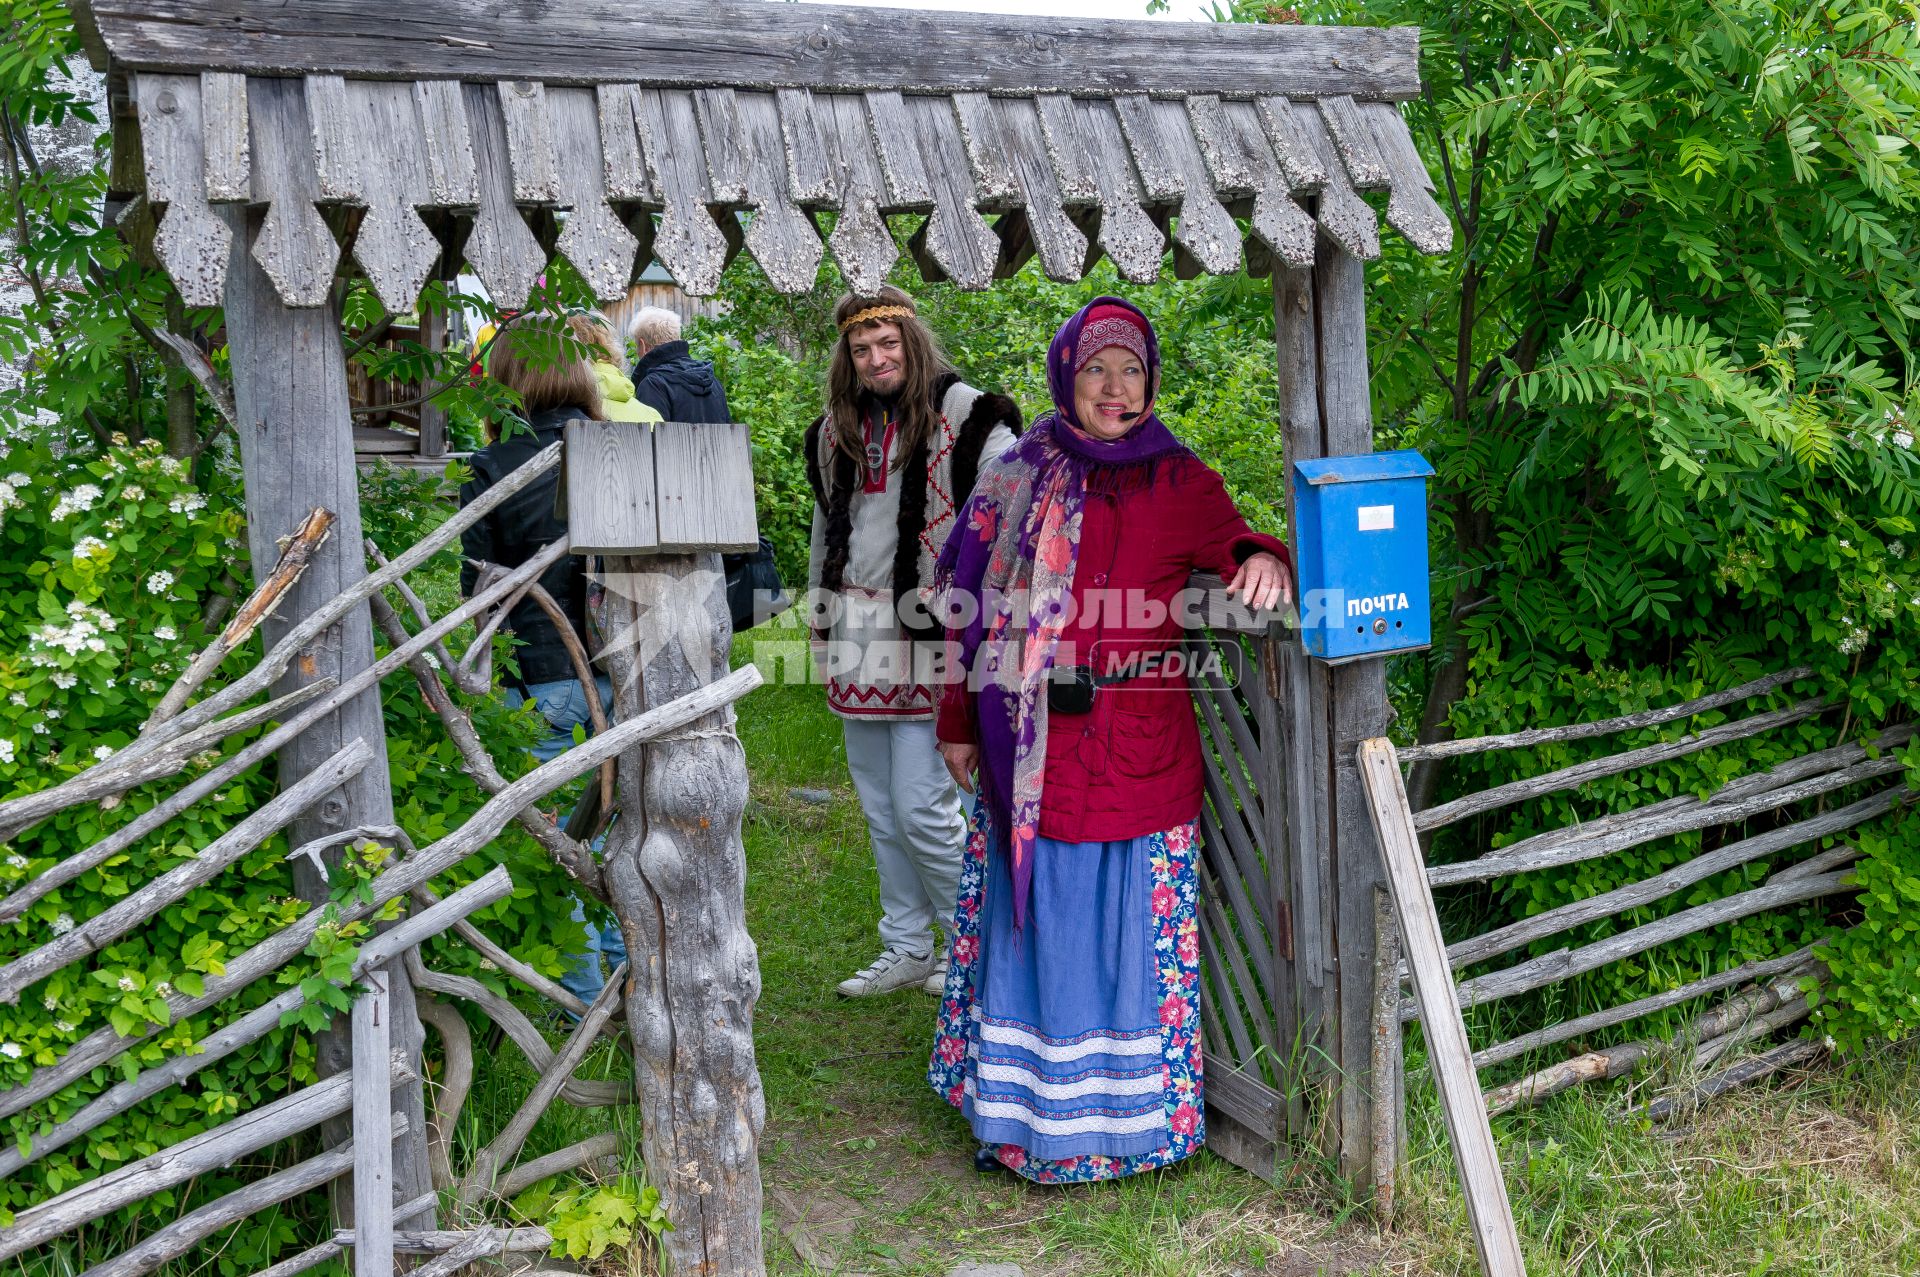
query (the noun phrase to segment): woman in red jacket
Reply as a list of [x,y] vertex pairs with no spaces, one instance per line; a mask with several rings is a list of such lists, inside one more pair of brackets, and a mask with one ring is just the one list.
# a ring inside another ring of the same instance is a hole
[[963,870],[951,961],[929,1082],[965,1115],[982,1145],[975,1164],[1042,1182],[1096,1181],[1163,1167],[1190,1155],[1204,1143],[1194,825],[1201,806],[1203,758],[1185,680],[1156,664],[1183,639],[1176,599],[1193,571],[1217,572],[1247,604],[1265,609],[1291,597],[1285,545],[1249,530],[1216,474],[1175,438],[1151,411],[1161,377],[1158,342],[1145,316],[1127,301],[1103,296],[1074,316],[1052,341],[1047,362],[1054,411],[983,472],[940,561],[935,589],[965,676],[947,684],[937,728],[941,752],[962,788],[978,793]]

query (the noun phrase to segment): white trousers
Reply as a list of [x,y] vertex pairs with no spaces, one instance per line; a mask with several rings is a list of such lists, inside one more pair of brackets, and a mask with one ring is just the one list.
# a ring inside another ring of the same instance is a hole
[[878,930],[884,946],[922,953],[931,943],[930,928],[936,923],[949,927],[955,906],[966,831],[958,790],[937,750],[934,722],[857,721],[843,720],[847,761],[867,820],[879,879],[882,915]]

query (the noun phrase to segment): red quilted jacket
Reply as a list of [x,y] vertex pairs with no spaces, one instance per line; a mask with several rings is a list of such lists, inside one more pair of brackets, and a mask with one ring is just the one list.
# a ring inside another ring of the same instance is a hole
[[[1164,467],[1151,488],[1087,494],[1073,588],[1075,619],[1063,636],[1059,664],[1067,663],[1067,643],[1073,644],[1071,661],[1107,674],[1128,653],[1162,651],[1181,640],[1181,627],[1168,606],[1194,571],[1215,573],[1230,581],[1242,560],[1264,549],[1291,566],[1286,546],[1275,538],[1252,532],[1231,501],[1217,472],[1185,455]],[[1121,840],[1166,829],[1198,818],[1203,786],[1201,744],[1186,679],[1155,673],[1101,688],[1090,715],[1050,714],[1040,828],[1042,836],[1069,842]],[[973,695],[958,681],[946,687],[937,724],[939,740],[974,744]],[[1156,601],[1166,615],[1155,624],[1151,615],[1136,600]]]

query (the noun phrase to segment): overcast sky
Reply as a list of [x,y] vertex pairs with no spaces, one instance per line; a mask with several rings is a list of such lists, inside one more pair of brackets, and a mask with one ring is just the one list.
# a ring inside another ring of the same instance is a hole
[[[909,5],[896,0],[804,0],[808,2],[835,3],[946,10],[968,10],[1006,14],[1025,14],[1056,17],[1120,18],[1144,18],[1147,0],[919,0]],[[1212,6],[1202,0],[1174,0],[1171,13],[1163,17],[1189,20],[1201,18]]]

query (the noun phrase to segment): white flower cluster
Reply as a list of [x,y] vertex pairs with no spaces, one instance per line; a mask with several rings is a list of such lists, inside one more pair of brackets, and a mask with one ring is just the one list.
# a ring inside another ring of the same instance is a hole
[[113,747],[106,745],[99,745],[93,751],[93,757],[99,761],[105,761],[111,757],[115,751]]
[[16,744],[12,739],[0,738],[0,763],[12,764],[16,755]]
[[51,925],[52,932],[56,937],[64,935],[73,930],[75,925],[74,919],[68,914],[63,912],[58,915]]
[[60,522],[75,514],[89,510],[103,494],[100,488],[93,484],[81,484],[69,492],[63,494],[52,510],[51,517],[53,521]]
[[[21,508],[24,503],[17,494],[19,486],[11,483],[11,475],[8,481],[0,481],[0,517],[8,510]],[[17,476],[23,479],[26,476]]]
[[136,503],[144,499],[146,495],[143,487],[136,484],[127,486],[121,490],[121,499],[128,503]]
[[1864,650],[1870,634],[1866,627],[1855,625],[1850,627],[1846,633],[1835,646],[1843,655],[1854,655]]
[[50,666],[54,664],[53,651],[63,651],[70,655],[77,655],[83,652],[105,652],[106,646],[102,634],[114,631],[118,624],[106,611],[75,600],[67,605],[68,625],[42,625],[31,637],[29,660],[37,666]]
[[107,543],[99,538],[91,536],[83,536],[73,547],[72,558],[76,563],[105,555],[111,552]]
[[15,1042],[0,1043],[0,1054],[9,1059],[18,1060],[24,1055],[23,1048]]
[[1911,449],[1914,444],[1914,436],[1912,432],[1904,428],[1893,430],[1891,436],[1892,442],[1897,446],[1903,449]]
[[118,988],[122,991],[131,992],[136,991],[137,986],[132,977],[123,975],[117,982]]
[[177,629],[170,624],[163,624],[153,629],[153,636],[157,639],[164,641],[175,641],[178,637]]
[[165,594],[172,586],[175,579],[172,573],[168,571],[162,570],[149,574],[144,585],[148,592],[157,595]]
[[73,688],[77,683],[77,676],[70,672],[58,671],[51,676],[51,680],[59,689],[66,690]]
[[196,512],[205,508],[207,503],[204,495],[197,492],[192,492],[174,496],[169,503],[169,510],[175,514]]

